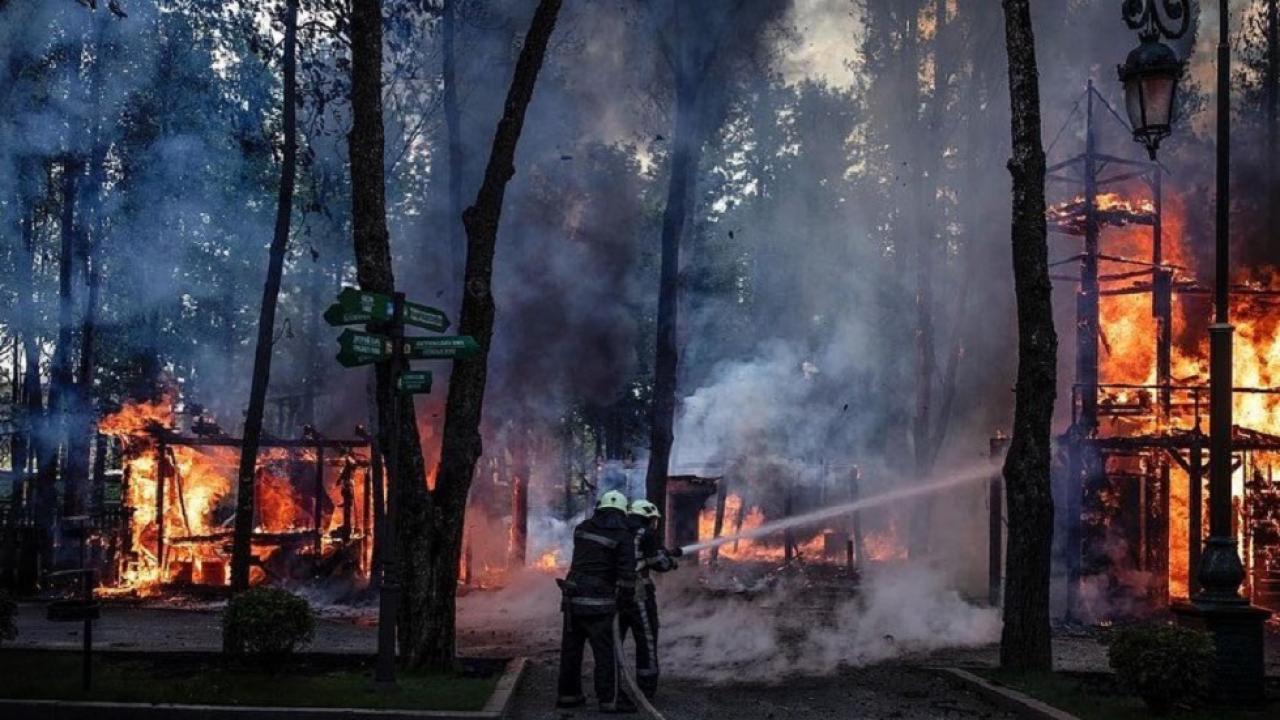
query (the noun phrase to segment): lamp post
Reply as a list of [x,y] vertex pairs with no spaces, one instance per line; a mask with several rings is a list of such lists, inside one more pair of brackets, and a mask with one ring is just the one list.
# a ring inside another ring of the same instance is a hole
[[[1232,525],[1232,327],[1229,321],[1230,95],[1229,0],[1218,0],[1219,36],[1217,55],[1217,93],[1215,317],[1210,329],[1210,537],[1206,540],[1198,571],[1200,589],[1191,602],[1174,608],[1181,620],[1212,632],[1216,649],[1216,662],[1211,694],[1219,703],[1248,705],[1265,702],[1264,624],[1269,612],[1252,606],[1238,592],[1245,575]],[[1154,0],[1124,0],[1123,13],[1128,27],[1139,31],[1142,44],[1130,54],[1119,75],[1126,88],[1126,104],[1136,140],[1145,144],[1153,160],[1160,141],[1170,133],[1176,85],[1184,67],[1174,52],[1160,41],[1161,36],[1176,40],[1189,28],[1190,16],[1187,0]]]
[[1185,64],[1161,38],[1180,39],[1189,28],[1190,16],[1185,0],[1162,0],[1164,15],[1157,9],[1155,0],[1126,0],[1123,7],[1124,17],[1130,28],[1138,31],[1142,43],[1128,54],[1125,64],[1117,68],[1125,90],[1126,108],[1135,139],[1147,148],[1150,157],[1154,162],[1161,141],[1171,133],[1178,83],[1182,76]]

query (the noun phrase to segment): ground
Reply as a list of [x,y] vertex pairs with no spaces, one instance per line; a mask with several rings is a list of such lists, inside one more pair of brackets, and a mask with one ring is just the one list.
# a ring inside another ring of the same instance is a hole
[[[708,617],[672,611],[663,651],[676,666],[666,669],[657,705],[669,720],[684,718],[775,720],[790,718],[1012,718],[980,697],[942,680],[927,668],[946,665],[994,666],[997,648],[989,643],[969,647],[910,652],[855,668],[840,661],[818,676],[788,679],[771,671],[780,649],[757,653],[744,662],[727,664],[728,673],[709,673],[708,666],[689,662],[690,637],[706,628],[680,626],[706,622]],[[519,589],[520,604],[499,593],[475,593],[460,599],[460,652],[475,656],[527,655],[531,658],[527,675],[516,696],[512,718],[527,720],[587,720],[597,715],[590,711],[561,712],[553,709],[559,623],[553,594],[539,581],[532,587]],[[95,627],[95,645],[108,650],[218,650],[221,638],[217,610],[207,607],[181,609],[108,603]],[[329,612],[318,628],[311,650],[329,652],[371,652],[375,645],[375,629],[364,615]],[[22,604],[18,620],[21,636],[9,646],[78,648],[80,643],[79,624],[47,622],[40,604]],[[1055,665],[1064,670],[1105,670],[1106,654],[1097,629],[1059,629],[1055,636]],[[760,616],[732,615],[724,628],[710,630],[744,638],[758,635]],[[1280,639],[1273,634],[1269,647],[1269,674],[1280,675]],[[739,642],[730,653],[752,646]],[[716,645],[707,652],[723,652]]]

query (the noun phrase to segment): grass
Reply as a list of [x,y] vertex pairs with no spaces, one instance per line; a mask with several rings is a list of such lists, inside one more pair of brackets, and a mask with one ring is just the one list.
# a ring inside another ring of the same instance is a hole
[[342,707],[462,711],[482,709],[495,688],[499,674],[490,669],[460,674],[401,673],[395,690],[384,691],[373,688],[370,659],[304,655],[285,661],[277,674],[255,667],[231,664],[214,654],[167,653],[163,654],[95,653],[93,668],[93,689],[87,694],[81,691],[81,657],[76,652],[31,650],[0,650],[0,698],[259,706]]
[[[1043,673],[1015,673],[997,670],[983,670],[976,673],[995,683],[1009,687],[1085,720],[1130,720],[1159,717],[1150,713],[1141,699],[1121,692],[1112,676],[1103,674]],[[1164,720],[1258,720],[1280,718],[1280,706],[1273,700],[1267,709],[1252,711],[1205,708],[1179,709],[1160,717]]]

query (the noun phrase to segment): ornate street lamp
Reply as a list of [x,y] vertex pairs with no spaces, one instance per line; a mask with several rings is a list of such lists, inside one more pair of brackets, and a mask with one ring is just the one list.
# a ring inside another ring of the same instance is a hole
[[1119,77],[1125,88],[1126,107],[1135,140],[1143,144],[1154,162],[1161,141],[1170,135],[1178,86],[1186,64],[1160,38],[1177,39],[1183,36],[1189,27],[1190,16],[1185,0],[1161,0],[1163,16],[1155,0],[1126,0],[1122,9],[1125,21],[1131,29],[1138,30],[1141,44],[1128,54],[1125,64],[1118,67]]
[[[1222,704],[1257,704],[1265,701],[1264,623],[1271,613],[1253,606],[1238,593],[1245,575],[1232,522],[1232,445],[1233,407],[1232,328],[1229,315],[1230,100],[1229,0],[1218,0],[1219,36],[1217,59],[1216,227],[1214,321],[1210,328],[1210,531],[1196,572],[1201,590],[1187,603],[1173,608],[1183,622],[1212,632],[1217,650],[1211,696]],[[1175,39],[1185,33],[1190,21],[1187,0],[1160,0],[1158,10],[1156,0],[1124,0],[1123,12],[1126,23],[1141,34],[1142,45],[1131,53],[1121,72],[1136,140],[1146,145],[1153,159],[1160,140],[1169,134],[1172,106],[1182,66],[1172,51],[1160,42],[1160,36]]]

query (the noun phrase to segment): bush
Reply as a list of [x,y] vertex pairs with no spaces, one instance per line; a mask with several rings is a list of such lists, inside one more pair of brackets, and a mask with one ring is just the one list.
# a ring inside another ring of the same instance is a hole
[[224,638],[227,650],[259,656],[269,661],[287,656],[312,639],[315,625],[314,612],[305,600],[282,589],[261,587],[248,590],[234,597],[228,604],[222,619]]
[[0,591],[0,644],[7,640],[11,640],[17,637],[16,617],[17,611],[17,605],[4,591]]
[[1190,704],[1202,697],[1208,688],[1208,681],[1214,660],[1213,638],[1208,633],[1168,624],[1135,626],[1119,631],[1110,646],[1108,653],[1110,665],[1122,683],[1144,700],[1154,714],[1164,714],[1176,705]]

